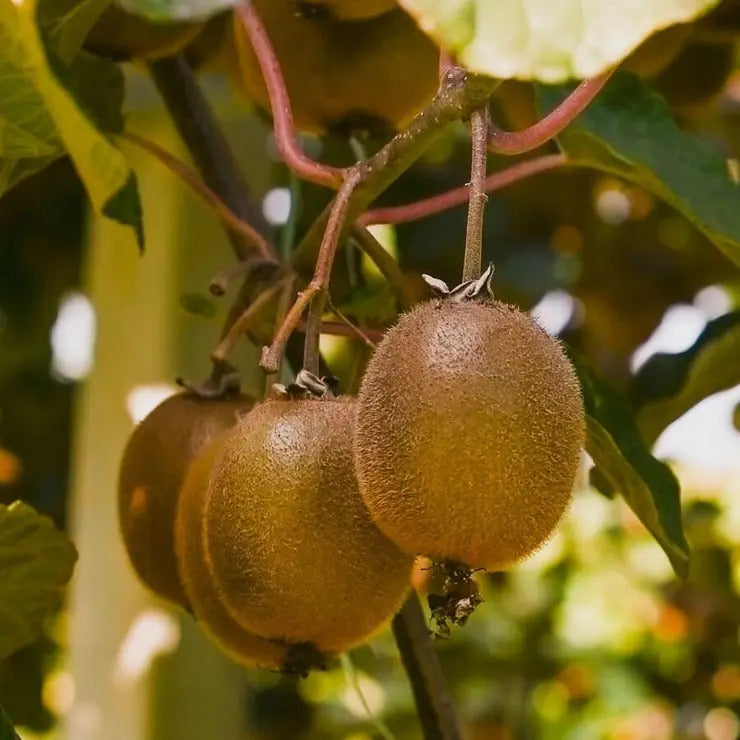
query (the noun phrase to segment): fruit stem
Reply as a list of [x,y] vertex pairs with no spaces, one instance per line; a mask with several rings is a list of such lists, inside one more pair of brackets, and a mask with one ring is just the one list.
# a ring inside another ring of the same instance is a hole
[[265,259],[275,259],[274,249],[264,236],[252,226],[234,213],[219,197],[213,190],[206,185],[196,172],[176,157],[154,142],[139,135],[131,132],[124,132],[119,137],[152,154],[161,163],[171,171],[210,207],[226,228],[242,237],[244,242],[252,252],[256,251]]
[[304,343],[303,368],[314,375],[318,377],[320,373],[319,366],[319,360],[320,350],[319,346],[324,308],[326,301],[326,290],[319,290],[312,299],[309,308],[306,321],[306,326]]
[[445,680],[436,651],[431,641],[423,611],[416,593],[412,591],[392,623],[392,630],[401,655],[401,659],[410,681],[418,714],[422,725],[425,740],[461,740],[462,736],[453,701]]
[[305,180],[335,189],[342,183],[344,170],[319,163],[305,155],[300,147],[293,118],[292,109],[281,68],[273,47],[265,28],[253,3],[248,1],[239,3],[235,8],[251,44],[260,67],[268,94],[273,120],[275,142],[282,159],[288,168]]
[[413,304],[414,300],[406,279],[397,262],[383,247],[371,232],[357,222],[352,228],[352,236],[360,248],[372,261],[381,273],[395,293],[402,308],[407,309]]
[[[203,94],[187,61],[179,55],[151,62],[149,66],[150,73],[180,136],[184,142],[207,186],[226,204],[227,208],[241,220],[250,223],[262,234],[269,234],[269,228],[259,206],[252,197],[232,152],[219,127],[213,112]],[[254,250],[239,232],[231,231],[229,236],[233,247],[240,261],[253,254]]]
[[592,79],[581,82],[556,108],[535,124],[519,131],[509,132],[498,129],[493,124],[489,125],[488,140],[488,149],[492,153],[515,155],[527,152],[537,148],[555,137],[581,113],[604,87],[614,70],[612,69]]
[[260,366],[267,373],[277,372],[284,353],[288,338],[297,325],[304,311],[318,293],[327,290],[334,259],[347,216],[351,197],[361,177],[360,168],[354,167],[349,170],[341,187],[334,198],[316,263],[313,277],[304,290],[300,292],[277,331],[271,345],[263,349]]
[[472,113],[470,122],[471,128],[471,173],[469,185],[469,201],[463,271],[463,281],[476,280],[481,274],[485,206],[488,199],[485,188],[486,182],[487,156],[487,139],[489,119],[488,108],[485,106]]
[[[357,223],[364,226],[382,223],[387,224],[394,224],[412,222],[466,203],[470,195],[470,188],[465,185],[425,199],[402,205],[376,209],[366,212],[358,219]],[[563,153],[545,155],[521,162],[489,175],[485,181],[485,189],[488,194],[535,174],[571,164]]]

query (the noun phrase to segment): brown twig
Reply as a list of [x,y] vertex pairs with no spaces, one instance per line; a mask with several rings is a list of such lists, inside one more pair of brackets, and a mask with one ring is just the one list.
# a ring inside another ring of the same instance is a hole
[[538,122],[523,130],[514,132],[506,132],[490,124],[488,138],[488,150],[493,153],[512,155],[524,153],[535,149],[554,138],[578,116],[598,94],[611,76],[613,70],[609,70],[598,77],[581,82],[564,101]]
[[[366,344],[374,348],[383,338],[385,334],[382,330],[367,328],[361,329],[347,320],[348,323],[344,323],[344,318],[341,322],[323,321],[321,327],[321,334],[337,336],[348,338],[360,338]],[[296,327],[297,331],[305,333],[307,328],[305,320],[301,320]],[[332,310],[339,317],[340,315],[336,308],[332,306]]]
[[284,287],[284,283],[279,282],[266,289],[253,300],[249,304],[242,314],[233,322],[212,352],[210,357],[214,363],[226,364],[239,338],[246,332],[259,314]]
[[[205,183],[238,218],[252,225],[263,234],[269,234],[269,227],[264,219],[260,206],[253,198],[227,141],[187,61],[182,55],[151,61],[149,68],[153,80],[181,137]],[[239,259],[245,259],[254,252],[239,233],[229,232],[230,239]]]
[[360,248],[372,261],[384,277],[396,295],[402,308],[407,309],[414,303],[413,295],[409,288],[408,283],[396,260],[387,252],[371,232],[366,228],[356,223],[352,228],[352,236]]
[[[468,202],[469,192],[468,186],[462,186],[434,196],[411,203],[367,211],[358,218],[357,224],[364,226],[383,223],[390,223],[394,224],[412,222],[444,211]],[[545,155],[521,162],[492,174],[485,179],[485,192],[491,193],[532,175],[567,165],[568,161],[563,153]]]
[[[374,155],[351,169],[360,169],[360,181],[349,203],[346,232],[368,206],[420,157],[424,152],[441,134],[446,124],[467,118],[473,111],[487,103],[497,84],[495,80],[470,74],[461,68],[453,67],[446,74],[435,97],[425,109],[415,116],[407,128],[397,135]],[[292,264],[301,275],[311,274],[316,256],[331,210],[328,206],[312,225],[292,255]]]
[[196,172],[169,152],[154,142],[132,132],[123,132],[120,137],[147,151],[178,177],[182,181],[191,188],[193,192],[209,205],[216,215],[228,229],[242,236],[245,243],[257,251],[266,259],[273,259],[275,255],[271,244],[253,227],[234,213],[218,196],[212,189],[207,186]]
[[237,279],[241,278],[245,279],[257,273],[263,276],[267,277],[278,272],[280,264],[272,260],[265,260],[261,258],[249,258],[245,260],[236,262],[218,272],[212,279],[209,285],[209,290],[213,296],[223,296],[232,282]]
[[336,189],[343,181],[343,170],[319,163],[306,156],[301,149],[298,141],[290,102],[280,65],[271,42],[257,11],[252,2],[242,2],[236,6],[235,10],[242,22],[246,33],[252,45],[266,85],[272,113],[275,141],[279,152],[286,166],[305,180]]
[[469,205],[466,232],[463,273],[462,281],[475,280],[481,275],[484,216],[486,203],[488,199],[485,188],[487,161],[487,137],[489,120],[487,107],[482,107],[471,114],[471,175],[469,185]]
[[[370,348],[374,350],[378,342],[371,339],[365,330],[361,329],[356,325],[338,308],[329,299],[329,305],[332,313],[333,313],[339,318],[341,322],[349,328],[354,336],[358,338]],[[378,332],[382,339],[383,334],[382,332]]]
[[260,365],[267,373],[277,372],[284,353],[287,340],[297,324],[305,309],[319,291],[327,290],[337,246],[342,234],[347,217],[350,198],[360,179],[360,170],[352,167],[332,203],[331,213],[327,223],[316,263],[313,277],[308,285],[300,293],[278,330],[271,345],[263,349]]
[[461,740],[462,736],[451,695],[445,681],[435,649],[430,639],[429,632],[419,600],[415,592],[411,591],[401,610],[392,621],[392,628],[405,669],[410,679],[416,707],[422,726],[425,740]]

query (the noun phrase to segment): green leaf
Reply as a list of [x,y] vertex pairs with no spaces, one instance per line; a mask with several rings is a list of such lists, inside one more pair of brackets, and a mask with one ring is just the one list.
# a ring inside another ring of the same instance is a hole
[[677,574],[684,578],[688,571],[689,550],[683,531],[681,516],[680,487],[674,474],[668,466],[651,455],[640,436],[628,401],[606,383],[595,376],[583,361],[571,356],[581,384],[587,418],[587,450],[599,472],[593,479],[603,479],[607,485],[607,496],[613,492],[619,493],[664,550]]
[[503,79],[513,78],[554,83],[596,76],[625,58],[644,40],[654,32],[672,25],[690,21],[714,7],[719,0],[562,0],[556,3],[522,0],[399,0],[399,4],[415,18],[419,26],[439,44],[454,54],[462,64],[475,72]]
[[40,634],[44,621],[58,608],[65,587],[71,576],[77,556],[74,546],[63,532],[57,529],[51,519],[38,513],[22,502],[16,502],[7,507],[0,504],[0,660],[32,641]]
[[684,352],[673,354],[656,354],[644,364],[633,380],[632,397],[637,410],[636,417],[640,431],[647,444],[652,445],[666,427],[708,396],[740,384],[740,311],[736,311],[709,322],[694,344]]
[[216,304],[213,300],[206,296],[198,293],[187,293],[180,296],[180,305],[182,309],[191,314],[203,317],[209,319],[213,318],[217,312]]
[[0,740],[20,740],[15,730],[11,721],[1,706],[0,707]]
[[119,5],[125,10],[135,15],[139,15],[155,21],[176,20],[188,20],[205,19],[227,9],[231,8],[236,4],[236,0],[119,0]]
[[64,64],[69,64],[82,48],[83,42],[100,15],[111,2],[111,0],[39,0],[37,17],[39,26],[57,58]]
[[[619,72],[581,116],[557,138],[562,148],[574,163],[611,173],[638,184],[670,204],[685,216],[736,263],[740,263],[740,185],[732,179],[726,158],[720,150],[708,143],[679,129],[662,97],[637,78],[625,72]],[[538,98],[542,108],[549,110],[559,103],[567,92],[560,88],[538,87]]]
[[[134,229],[140,244],[142,239],[140,207],[131,203],[138,198],[133,173],[121,151],[112,143],[107,134],[122,130],[123,77],[121,71],[111,62],[83,53],[68,57],[74,51],[89,17],[81,21],[70,11],[70,0],[28,0],[18,3],[0,2],[0,194],[23,178],[66,153],[71,157],[96,210]],[[37,12],[44,29],[57,36],[46,38],[37,22]],[[54,55],[55,46],[65,51],[60,58]],[[54,19],[60,17],[60,25],[54,26]]]

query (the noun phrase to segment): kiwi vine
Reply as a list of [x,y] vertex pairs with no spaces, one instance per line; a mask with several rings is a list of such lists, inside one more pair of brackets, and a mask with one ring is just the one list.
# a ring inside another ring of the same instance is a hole
[[[386,110],[388,124],[400,130],[375,153],[344,169],[326,165],[302,152],[298,131],[325,125],[295,92],[295,70],[284,70],[266,22],[293,0],[255,0],[237,5],[233,17],[239,71],[249,96],[271,114],[276,148],[293,177],[333,189],[336,195],[285,260],[281,260],[185,55],[150,60],[150,72],[199,172],[194,171],[154,143],[130,132],[123,136],[165,164],[210,206],[229,233],[237,261],[212,278],[210,293],[222,297],[233,280],[243,282],[211,355],[212,374],[200,384],[182,382],[185,392],[169,403],[236,404],[221,422],[192,416],[180,423],[180,446],[192,454],[170,473],[175,490],[154,500],[160,481],[128,480],[128,471],[141,469],[128,452],[122,468],[120,503],[124,540],[141,579],[159,593],[186,606],[222,650],[243,663],[299,675],[324,667],[338,654],[366,640],[391,620],[426,738],[461,738],[459,723],[430,639],[464,626],[483,599],[473,576],[480,570],[508,568],[544,543],[567,507],[583,442],[583,408],[577,382],[560,346],[517,309],[496,302],[491,292],[493,265],[482,271],[482,238],[487,193],[542,171],[569,166],[565,154],[539,156],[488,175],[487,153],[520,154],[539,148],[572,121],[602,89],[610,73],[582,83],[555,110],[523,131],[503,132],[489,118],[489,105],[498,82],[466,71],[443,52],[432,60],[435,92],[414,91],[403,109]],[[408,371],[403,364],[415,339],[426,342],[430,331],[464,340],[440,349],[440,361],[419,355],[427,369],[441,361],[455,379],[443,387],[467,399],[472,424],[501,439],[501,459],[491,466],[470,452],[464,429],[454,428],[459,443],[435,431],[446,426],[440,416],[421,434],[433,454],[451,442],[461,468],[449,467],[459,501],[449,508],[463,535],[446,540],[435,522],[418,524],[424,511],[445,512],[449,482],[444,473],[430,472],[421,449],[403,435],[408,419],[395,413],[416,394],[426,405],[438,390],[433,377]],[[421,298],[366,226],[424,217],[463,202],[469,203],[461,285],[451,289],[436,277],[424,276],[434,297]],[[333,307],[329,285],[335,256],[349,238],[374,262],[407,312],[395,327],[372,336]],[[369,209],[377,197],[422,156],[445,125],[465,120],[470,128],[471,171],[468,184],[423,201],[385,209]],[[546,398],[524,415],[545,439],[557,435],[536,420],[556,418],[558,440],[544,457],[518,440],[496,409],[505,406],[484,364],[506,373],[491,357],[513,352],[515,366]],[[353,396],[335,397],[336,381],[323,368],[318,344],[322,333],[345,334],[377,347],[359,386],[347,389]],[[267,376],[267,398],[256,401],[239,396],[232,352],[244,335],[264,346],[259,364]],[[532,488],[549,500],[536,527],[528,517],[483,528],[517,497],[530,506],[530,494],[510,481],[529,464],[544,473]],[[167,579],[176,586],[169,591],[147,572],[156,558],[145,552],[137,564],[137,549],[170,523]],[[411,563],[416,555],[429,556],[442,586],[426,596],[430,615],[425,617],[410,584]],[[292,382],[274,383],[292,335],[299,329],[305,334],[301,368]],[[328,1],[298,3],[299,16],[290,22],[324,22],[350,6]],[[324,559],[312,533],[335,525],[337,542],[353,533],[341,555]],[[159,450],[171,449],[167,423],[150,415],[133,436],[151,433]],[[393,3],[381,2],[361,23],[407,23]],[[313,567],[328,571],[340,594],[316,593]],[[331,505],[337,522],[298,522],[293,513],[322,511]],[[150,496],[157,520],[135,519],[142,492]],[[290,504],[278,519],[261,519],[275,496]],[[479,332],[487,345],[470,355],[471,332]],[[542,471],[552,464],[564,471],[554,480]],[[263,319],[271,310],[275,325],[265,334]],[[482,486],[494,500],[492,507],[476,493]],[[407,454],[402,460],[379,436]],[[323,612],[312,612],[314,601],[324,599]],[[271,568],[270,559],[280,558],[285,568]],[[139,529],[127,535],[126,525],[138,522]],[[328,307],[340,321],[326,319]]]

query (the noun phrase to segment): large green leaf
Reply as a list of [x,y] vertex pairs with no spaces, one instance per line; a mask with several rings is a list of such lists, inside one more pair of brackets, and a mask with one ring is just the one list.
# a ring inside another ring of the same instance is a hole
[[609,493],[615,492],[621,495],[664,550],[677,574],[682,577],[687,576],[689,552],[683,531],[681,516],[680,487],[675,476],[668,466],[651,455],[640,436],[628,401],[609,385],[594,375],[581,359],[572,357],[581,385],[587,417],[587,451],[593,460],[599,474],[594,480],[601,479],[605,481]]
[[[106,135],[122,128],[123,76],[112,62],[75,51],[93,14],[72,14],[70,0],[29,0],[17,3],[0,0],[0,193],[65,153],[71,157],[96,210],[134,229],[140,244],[143,240],[139,199],[135,177],[124,156]],[[42,29],[53,35],[46,38]]]
[[527,0],[400,0],[400,4],[416,19],[419,26],[442,46],[455,54],[461,63],[473,71],[502,79],[514,78],[554,83],[596,76],[622,60],[652,33],[674,24],[687,22],[710,10],[719,0],[558,0],[554,2],[535,2]]
[[[662,97],[637,78],[625,72],[620,72],[576,121],[558,137],[558,142],[574,163],[613,173],[640,185],[677,209],[703,232],[736,263],[740,265],[740,185],[732,179],[726,158],[718,148],[679,129]],[[539,87],[538,96],[542,109],[551,109],[568,93],[561,88]]]
[[75,548],[65,534],[56,528],[51,519],[36,512],[24,503],[16,502],[8,507],[0,505],[0,660],[32,641],[40,634],[44,622],[58,607],[65,587],[71,576],[77,556]]
[[652,445],[666,427],[708,396],[740,384],[740,310],[712,320],[691,347],[683,352],[674,354],[656,354],[645,363],[633,380],[633,398],[637,411],[636,415],[638,426],[646,443]]

